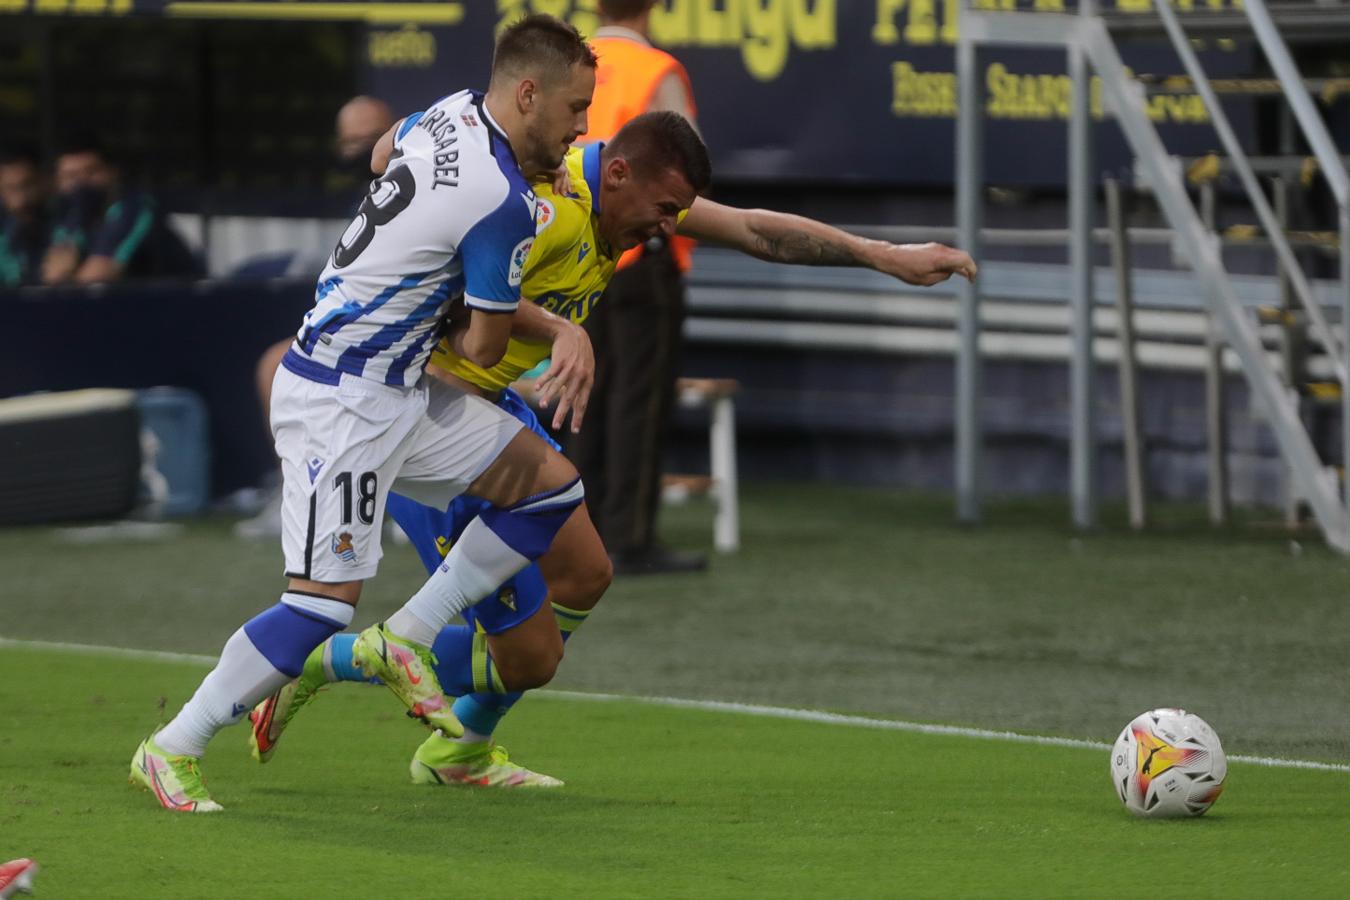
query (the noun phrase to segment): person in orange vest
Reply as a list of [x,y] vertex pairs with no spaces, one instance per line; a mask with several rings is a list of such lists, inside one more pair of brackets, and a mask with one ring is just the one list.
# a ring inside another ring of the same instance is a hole
[[[587,486],[592,516],[618,575],[699,571],[707,566],[705,555],[674,551],[656,540],[655,529],[661,486],[662,467],[675,401],[675,384],[680,371],[685,303],[684,273],[690,266],[693,241],[679,236],[655,239],[623,255],[611,284],[586,324],[596,352],[596,375],[587,418],[569,453]],[[607,141],[629,120],[646,111],[669,110],[681,113],[697,128],[692,87],[685,69],[674,57],[650,45],[648,26],[655,0],[599,0],[602,23],[590,42],[600,60],[585,142]]]

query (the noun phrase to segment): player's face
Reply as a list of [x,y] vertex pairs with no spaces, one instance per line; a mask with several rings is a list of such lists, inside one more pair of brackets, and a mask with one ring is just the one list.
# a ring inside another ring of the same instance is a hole
[[624,164],[617,168],[612,166],[608,174],[612,188],[601,200],[600,229],[605,238],[619,251],[628,250],[656,236],[669,237],[674,234],[680,213],[690,207],[696,198],[696,192],[681,172],[675,169],[667,169],[654,176],[640,176]]
[[525,111],[528,160],[521,160],[522,165],[544,171],[555,169],[560,165],[571,144],[588,129],[587,110],[590,106],[595,83],[595,69],[579,64],[571,67],[567,76],[557,82],[535,90]]

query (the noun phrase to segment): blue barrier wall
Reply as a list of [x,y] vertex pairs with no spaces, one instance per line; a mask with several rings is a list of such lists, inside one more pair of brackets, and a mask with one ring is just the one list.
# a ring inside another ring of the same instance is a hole
[[274,465],[270,437],[256,394],[254,372],[257,359],[268,346],[294,332],[313,299],[312,279],[291,281],[116,285],[94,290],[29,290],[0,293],[9,345],[0,357],[0,396],[89,387],[145,388],[161,385],[188,388],[201,395],[209,410],[212,448],[212,487],[217,496],[258,483]]
[[[213,492],[218,496],[260,482],[274,466],[270,440],[254,386],[255,361],[269,345],[294,331],[312,300],[312,282],[307,280],[122,286],[95,291],[28,291],[0,295],[14,341],[0,360],[0,396],[98,386],[137,388],[166,385],[188,388],[201,395],[210,413]],[[745,387],[737,402],[740,460],[745,472],[757,478],[849,481],[950,491],[952,478],[954,367],[950,357],[888,353],[855,353],[690,341],[684,371],[690,375],[738,378]],[[986,365],[984,410],[988,488],[996,494],[1067,493],[1068,369],[1062,362],[990,361]],[[1202,374],[1144,369],[1140,394],[1154,496],[1182,499],[1203,498],[1206,480]],[[1284,472],[1267,428],[1253,413],[1243,379],[1231,375],[1228,402],[1233,496],[1238,502],[1279,503]],[[1121,431],[1114,369],[1102,368],[1097,386],[1104,496],[1122,495]],[[684,413],[673,450],[672,467],[688,472],[707,469],[706,414]],[[1330,458],[1339,453],[1335,422],[1324,414],[1316,432]]]

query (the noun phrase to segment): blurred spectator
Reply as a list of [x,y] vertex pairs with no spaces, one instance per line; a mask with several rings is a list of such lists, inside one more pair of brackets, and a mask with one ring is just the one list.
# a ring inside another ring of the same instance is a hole
[[11,287],[39,282],[42,262],[50,234],[49,186],[36,152],[25,146],[0,150],[0,265],[0,287]]
[[[657,540],[655,531],[665,452],[674,408],[676,380],[680,372],[685,299],[683,273],[690,265],[692,240],[657,238],[623,255],[609,288],[586,322],[596,353],[596,380],[582,432],[567,448],[586,485],[588,506],[618,575],[699,571],[707,566],[704,555],[674,551]],[[649,20],[656,0],[599,0],[602,23],[592,42],[600,61],[586,141],[608,141],[627,121],[644,112],[658,110],[678,111],[694,125],[695,105],[688,74],[675,58],[649,44]]]
[[393,126],[395,119],[388,105],[377,98],[361,95],[353,98],[342,106],[336,117],[335,151],[339,170],[345,183],[337,186],[342,189],[358,185],[363,187],[373,178],[370,166],[372,150],[381,136]]
[[186,245],[167,223],[152,197],[145,193],[124,188],[119,167],[94,139],[82,136],[68,141],[58,154],[55,169],[55,184],[58,195],[57,217],[51,243],[42,266],[42,282],[48,284],[109,282],[127,278],[201,275],[201,267]]

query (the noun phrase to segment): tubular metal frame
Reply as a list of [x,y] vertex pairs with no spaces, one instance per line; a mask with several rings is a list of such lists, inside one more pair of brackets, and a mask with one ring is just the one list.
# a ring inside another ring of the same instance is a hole
[[[957,127],[958,185],[958,232],[974,252],[979,229],[983,142],[979,132],[982,108],[979,95],[978,48],[983,45],[1063,46],[1070,51],[1071,61],[1080,54],[1100,76],[1104,101],[1115,117],[1198,279],[1255,395],[1266,412],[1278,444],[1302,496],[1307,500],[1329,545],[1343,553],[1350,553],[1350,526],[1335,478],[1323,468],[1289,394],[1265,357],[1255,329],[1237,297],[1215,242],[1208,235],[1156,130],[1146,113],[1143,86],[1128,77],[1116,46],[1099,16],[1083,15],[975,12],[962,2],[957,55],[959,109]],[[978,465],[978,290],[973,288],[961,295],[962,339],[958,365],[957,456],[958,516],[964,521],[977,520],[979,507],[976,473]],[[1074,478],[1074,521],[1082,526],[1079,513],[1092,505],[1091,488]],[[1346,292],[1344,327],[1350,327],[1350,252],[1342,252],[1342,274]],[[1075,401],[1074,441],[1090,445],[1089,421],[1078,421],[1081,406]],[[1341,205],[1343,250],[1350,250],[1350,206]],[[1075,463],[1090,458],[1091,446],[1072,447]],[[1267,34],[1261,41],[1269,56],[1279,34]],[[1343,176],[1338,155],[1331,153],[1324,166],[1336,165]],[[1071,217],[1078,229],[1089,229],[1080,213]],[[1089,351],[1086,359],[1075,359],[1074,366],[1093,364]],[[1350,352],[1350,340],[1339,341],[1342,354]],[[1077,151],[1071,140],[1071,155],[1088,152],[1086,146]],[[1260,38],[1259,13],[1252,20]],[[1248,1],[1264,11],[1262,0]],[[1080,243],[1090,241],[1090,233],[1079,237]],[[1272,66],[1284,77],[1272,55]],[[1076,189],[1071,183],[1071,209]],[[1083,352],[1076,341],[1075,357]],[[1342,359],[1340,372],[1350,361]]]

